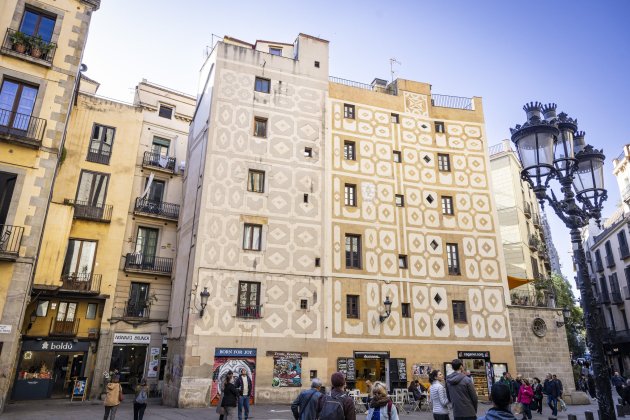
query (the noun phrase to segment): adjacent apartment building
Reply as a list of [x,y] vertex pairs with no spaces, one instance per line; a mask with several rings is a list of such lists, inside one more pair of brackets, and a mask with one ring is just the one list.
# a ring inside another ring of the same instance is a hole
[[449,361],[457,357],[465,360],[479,394],[486,397],[495,376],[515,365],[507,305],[509,296],[496,210],[491,197],[489,167],[481,99],[435,95],[429,84],[400,79],[392,83],[379,79],[368,85],[328,76],[328,41],[302,34],[291,44],[258,40],[253,44],[228,37],[217,43],[202,68],[196,107],[189,138],[183,212],[180,218],[178,242],[190,252],[178,252],[168,332],[169,353],[164,384],[164,402],[182,407],[215,405],[219,399],[217,385],[228,370],[245,370],[252,379],[257,402],[289,402],[313,376],[327,379],[333,371],[344,371],[350,387],[365,390],[366,380],[383,380],[391,388],[406,387],[411,379],[426,379],[429,368],[450,369]]
[[0,5],[0,29],[2,36],[0,47],[0,373],[0,409],[5,405],[12,384],[20,347],[20,326],[31,295],[31,282],[38,254],[52,187],[63,152],[67,124],[92,14],[100,5],[100,0],[5,0]]

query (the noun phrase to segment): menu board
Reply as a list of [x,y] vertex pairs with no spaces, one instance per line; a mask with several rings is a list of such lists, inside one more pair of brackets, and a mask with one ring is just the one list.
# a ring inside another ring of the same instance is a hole
[[398,376],[401,381],[406,381],[407,378],[406,373],[406,360],[404,359],[397,359],[398,372]]
[[355,381],[356,377],[355,362],[353,358],[338,358],[337,363],[337,371],[343,373],[343,374],[347,381]]
[[356,379],[356,375],[355,360],[352,358],[348,358],[347,361],[347,368],[346,379],[349,381],[355,381]]

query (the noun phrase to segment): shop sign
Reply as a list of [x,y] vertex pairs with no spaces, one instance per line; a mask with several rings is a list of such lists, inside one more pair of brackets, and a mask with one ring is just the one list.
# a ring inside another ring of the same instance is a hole
[[10,334],[12,330],[12,325],[2,324],[0,324],[0,334]]
[[86,351],[89,349],[89,342],[84,341],[80,342],[66,341],[48,341],[50,340],[32,341],[23,341],[22,348],[23,351],[40,351],[63,352]]
[[230,348],[215,348],[215,357],[255,357],[256,355],[257,349]]
[[490,353],[487,351],[458,351],[458,358],[461,359],[481,359],[490,360]]
[[119,333],[115,333],[113,342],[116,344],[150,344],[151,334],[137,334]]
[[354,358],[357,359],[389,359],[390,355],[389,351],[381,351],[367,352],[355,351],[354,354]]

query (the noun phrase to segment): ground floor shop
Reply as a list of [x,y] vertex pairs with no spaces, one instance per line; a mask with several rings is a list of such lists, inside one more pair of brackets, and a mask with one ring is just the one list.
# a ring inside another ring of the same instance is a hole
[[604,349],[608,364],[611,370],[611,375],[614,371],[618,371],[622,376],[627,377],[630,375],[630,343],[619,343],[621,344],[609,345],[604,345]]

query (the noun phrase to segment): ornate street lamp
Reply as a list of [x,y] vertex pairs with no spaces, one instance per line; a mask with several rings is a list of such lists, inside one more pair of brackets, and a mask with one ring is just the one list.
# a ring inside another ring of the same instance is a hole
[[210,295],[211,294],[207,291],[207,287],[204,287],[204,290],[200,292],[200,300],[201,306],[200,313],[200,317],[203,317],[205,309],[207,305],[208,299]]
[[[538,102],[530,102],[523,107],[527,116],[527,122],[510,130],[522,165],[521,177],[530,184],[542,207],[546,201],[551,206],[556,214],[570,230],[574,259],[577,269],[577,278],[581,296],[580,302],[583,309],[588,345],[592,358],[600,415],[602,420],[615,420],[615,414],[609,374],[604,355],[603,342],[604,326],[599,309],[596,303],[583,249],[580,229],[588,225],[589,220],[593,219],[600,224],[602,206],[608,195],[603,184],[603,169],[605,156],[602,152],[585,143],[585,133],[577,130],[577,120],[571,118],[565,113],[556,114],[556,104],[543,105]],[[557,180],[561,187],[559,199],[549,185],[551,180]]]
[[392,303],[389,298],[389,296],[385,296],[387,297],[383,303],[385,310],[385,315],[379,315],[379,320],[381,323],[383,322],[390,316],[391,312]]

